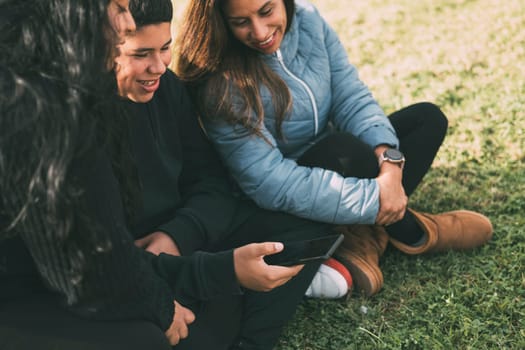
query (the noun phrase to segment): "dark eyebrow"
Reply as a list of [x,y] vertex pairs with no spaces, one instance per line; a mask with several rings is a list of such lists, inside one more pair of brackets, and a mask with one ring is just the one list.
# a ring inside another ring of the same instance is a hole
[[[136,53],[143,53],[153,51],[156,49],[152,48],[145,47],[143,48],[139,48],[133,51]],[[172,38],[170,38],[167,42],[162,45],[162,47],[164,47],[170,45],[172,42]]]

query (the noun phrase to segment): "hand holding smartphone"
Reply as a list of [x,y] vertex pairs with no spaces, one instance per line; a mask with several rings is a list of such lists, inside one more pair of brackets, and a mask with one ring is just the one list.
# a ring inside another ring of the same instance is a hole
[[267,255],[263,258],[268,265],[290,266],[303,264],[314,261],[323,261],[331,257],[333,253],[342,242],[344,237],[341,233],[320,238],[308,240],[283,242],[285,248],[281,252],[271,255]]

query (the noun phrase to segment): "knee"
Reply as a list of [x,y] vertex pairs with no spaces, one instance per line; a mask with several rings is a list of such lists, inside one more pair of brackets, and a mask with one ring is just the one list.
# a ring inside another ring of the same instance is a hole
[[417,105],[421,112],[420,113],[425,116],[425,121],[432,130],[439,131],[443,134],[445,134],[447,130],[448,126],[448,120],[446,116],[443,112],[438,106],[433,103],[429,102],[422,102]]
[[342,140],[346,138],[347,142],[338,144],[348,151],[344,154],[340,155],[337,160],[340,165],[342,170],[339,172],[346,177],[369,178],[375,178],[379,172],[378,161],[373,148],[356,137],[348,133],[340,133],[333,136],[338,136]]

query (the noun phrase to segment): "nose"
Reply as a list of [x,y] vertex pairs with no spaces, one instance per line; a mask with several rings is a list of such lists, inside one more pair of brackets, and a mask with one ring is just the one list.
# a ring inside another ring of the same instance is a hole
[[152,55],[152,60],[148,68],[149,73],[152,74],[156,74],[161,75],[165,73],[167,67],[164,61],[160,55],[156,54],[157,55]]
[[267,26],[261,21],[253,21],[252,24],[252,38],[258,41],[263,41],[268,38],[267,37]]
[[136,25],[134,20],[130,12],[126,11],[118,14],[113,17],[112,23],[115,31],[121,37],[134,33],[136,29]]
[[126,35],[135,32],[136,28],[136,25],[134,20],[130,12],[128,11],[122,13],[119,17],[119,34],[123,34]]

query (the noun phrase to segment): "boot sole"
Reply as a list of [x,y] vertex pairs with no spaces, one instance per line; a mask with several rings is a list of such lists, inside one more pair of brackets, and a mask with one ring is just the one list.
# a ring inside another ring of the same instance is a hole
[[351,273],[354,284],[354,290],[360,291],[362,293],[367,297],[375,295],[383,287],[383,276],[379,266],[371,264],[362,258],[350,252],[341,245],[338,249],[338,253],[336,257]]

